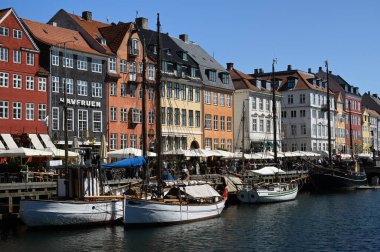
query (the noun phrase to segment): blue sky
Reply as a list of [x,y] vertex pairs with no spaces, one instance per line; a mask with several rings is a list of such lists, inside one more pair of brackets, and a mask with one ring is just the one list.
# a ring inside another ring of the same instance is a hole
[[330,67],[334,74],[339,74],[351,84],[359,87],[361,93],[368,91],[375,93],[380,93],[380,88],[378,74],[379,69],[380,23],[380,1],[374,0],[355,1],[351,0],[321,0],[317,1],[297,0],[237,0],[233,1],[221,0],[101,0],[2,0],[0,4],[1,8],[14,7],[19,16],[41,22],[47,22],[58,10],[62,8],[69,12],[79,15],[85,10],[93,11],[93,18],[100,21],[107,22],[107,16],[111,22],[122,21],[126,22],[133,21],[138,10],[138,15],[149,19],[149,27],[155,30],[156,12],[160,12],[162,30],[175,37],[183,33],[188,34],[190,40],[199,44],[218,60],[224,67],[226,62],[234,62],[235,68],[247,73],[252,73],[254,68],[263,68],[266,72],[271,70],[271,62],[274,57],[278,58],[277,70],[284,70],[289,63],[296,69],[307,71],[310,66],[316,72],[319,66],[324,66],[323,62],[328,58]]

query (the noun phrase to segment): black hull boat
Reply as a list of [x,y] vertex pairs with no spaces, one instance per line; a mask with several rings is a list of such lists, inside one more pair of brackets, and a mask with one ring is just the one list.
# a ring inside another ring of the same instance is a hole
[[323,167],[314,167],[310,172],[309,176],[312,184],[315,190],[321,191],[343,189],[352,189],[359,186],[363,186],[368,185],[367,178],[365,172],[352,172],[347,170],[343,170]]

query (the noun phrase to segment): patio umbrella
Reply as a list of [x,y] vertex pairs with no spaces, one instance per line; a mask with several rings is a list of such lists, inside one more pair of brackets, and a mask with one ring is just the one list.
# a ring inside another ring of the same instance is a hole
[[28,148],[21,147],[17,148],[6,150],[0,150],[0,157],[51,157],[52,155],[52,153],[47,151],[41,150],[32,149]]
[[[130,156],[142,156],[142,151],[141,149],[133,148],[124,148],[126,149],[121,149],[108,152],[106,156],[112,158],[124,158]],[[147,154],[149,157],[154,156],[156,156],[156,153],[152,152],[147,152]]]

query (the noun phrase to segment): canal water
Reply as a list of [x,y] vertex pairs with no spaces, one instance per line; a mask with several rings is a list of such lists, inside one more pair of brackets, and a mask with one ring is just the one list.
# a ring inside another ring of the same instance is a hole
[[21,225],[14,229],[3,233],[0,242],[0,251],[119,251],[287,251],[380,251],[380,191],[368,191],[356,191],[322,194],[301,193],[295,201],[263,205],[233,205],[226,208],[220,218],[188,224],[163,227],[125,230],[122,226],[87,228],[83,229],[43,230],[28,230]]

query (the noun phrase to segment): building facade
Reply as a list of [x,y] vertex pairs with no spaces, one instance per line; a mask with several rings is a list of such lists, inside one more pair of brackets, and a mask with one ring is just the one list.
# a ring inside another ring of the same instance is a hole
[[368,109],[364,108],[362,110],[362,130],[363,146],[363,150],[362,152],[366,153],[370,153],[372,148],[371,139],[370,120],[369,113]]
[[342,96],[340,92],[338,92],[334,94],[334,98],[336,110],[335,117],[336,118],[335,123],[335,133],[336,139],[335,137],[336,147],[336,154],[345,153],[346,142],[345,133],[345,116],[346,116],[344,112],[344,104]]
[[23,23],[12,8],[0,10],[0,133],[19,135],[26,133],[37,133],[46,134],[48,130],[46,120],[48,113],[48,87],[49,83],[47,71],[39,65],[40,57],[40,50]]

